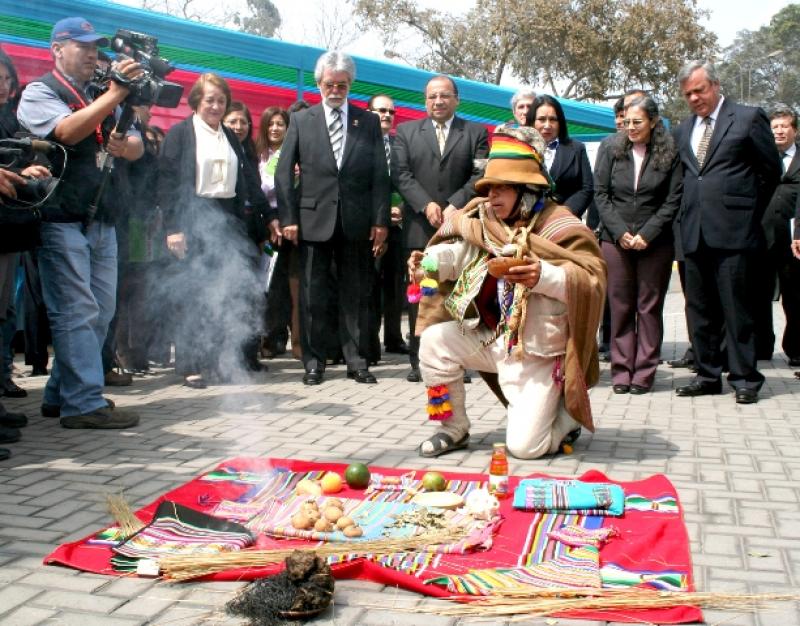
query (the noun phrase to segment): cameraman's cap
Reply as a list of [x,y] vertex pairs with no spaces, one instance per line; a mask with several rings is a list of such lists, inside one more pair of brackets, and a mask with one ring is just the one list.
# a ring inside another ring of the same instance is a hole
[[58,21],[53,28],[51,35],[51,43],[56,42],[63,42],[69,40],[73,40],[81,42],[94,42],[101,47],[106,47],[110,44],[108,39],[96,33],[92,25],[85,19],[81,17],[70,17]]

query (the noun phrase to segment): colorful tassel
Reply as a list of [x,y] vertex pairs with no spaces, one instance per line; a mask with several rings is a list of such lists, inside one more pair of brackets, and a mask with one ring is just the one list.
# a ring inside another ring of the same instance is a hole
[[408,285],[406,292],[407,299],[409,303],[414,304],[419,303],[422,297],[422,292],[419,285],[415,283],[412,283]]
[[426,278],[421,281],[420,286],[422,295],[427,297],[435,295],[438,291],[438,282],[434,279],[430,278]]
[[438,271],[438,262],[436,258],[431,256],[425,256],[422,260],[420,264],[422,269],[427,273],[434,273]]
[[437,385],[428,387],[427,392],[428,397],[427,412],[429,419],[437,421],[448,419],[453,416],[452,406],[450,401],[449,389],[447,385]]

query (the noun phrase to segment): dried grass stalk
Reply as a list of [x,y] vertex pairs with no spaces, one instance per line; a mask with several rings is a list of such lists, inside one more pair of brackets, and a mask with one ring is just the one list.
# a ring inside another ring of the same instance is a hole
[[465,535],[464,529],[450,529],[442,532],[426,533],[402,539],[393,538],[358,542],[330,542],[299,547],[295,546],[272,550],[245,550],[221,553],[216,555],[178,555],[166,557],[159,560],[159,567],[163,577],[177,581],[187,580],[233,569],[263,567],[283,562],[295,549],[313,551],[323,557],[347,554],[363,556],[370,555],[385,555],[394,553],[420,551],[435,545],[451,543],[462,539]]
[[125,537],[129,537],[143,528],[146,525],[136,517],[131,507],[122,494],[112,494],[106,493],[106,503],[108,512],[113,518]]
[[[529,588],[525,590],[504,590],[490,596],[451,596],[447,599],[464,601],[458,604],[437,606],[428,604],[413,606],[392,606],[393,610],[415,613],[427,613],[455,617],[468,617],[517,616],[521,619],[550,616],[566,612],[596,610],[629,610],[693,606],[697,608],[737,611],[754,611],[777,602],[800,601],[800,594],[740,594],[701,592],[664,592],[635,589],[630,590],[574,589],[543,589]],[[379,605],[360,605],[370,608],[387,608]]]

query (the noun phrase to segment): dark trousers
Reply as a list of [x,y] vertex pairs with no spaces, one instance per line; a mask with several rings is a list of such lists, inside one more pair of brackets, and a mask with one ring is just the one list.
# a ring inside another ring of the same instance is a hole
[[23,297],[25,344],[25,361],[27,365],[31,365],[38,371],[46,371],[48,363],[48,345],[51,339],[49,322],[43,297],[38,265],[37,250],[24,252],[21,256],[24,270]]
[[765,377],[757,370],[754,325],[754,298],[749,289],[754,283],[754,251],[746,251],[711,249],[701,242],[700,249],[685,256],[687,313],[697,368],[697,381],[714,382],[720,380],[724,363],[724,354],[721,348],[724,338],[727,349],[728,381],[734,388],[760,389]]
[[608,267],[608,298],[611,315],[611,371],[613,384],[634,384],[646,387],[652,386],[659,360],[663,336],[663,306],[671,272],[671,266],[674,252],[672,242],[655,240],[644,251],[624,250],[618,245],[606,241],[602,242],[602,251]]
[[402,229],[392,225],[389,230],[387,250],[383,256],[375,261],[375,288],[372,300],[372,307],[373,313],[371,331],[371,356],[380,356],[380,348],[379,333],[382,320],[384,333],[383,343],[386,348],[393,348],[404,344],[401,327],[404,292],[403,288],[406,264],[402,244]]
[[[331,344],[331,335],[337,332],[331,326],[328,307],[332,297],[336,296],[338,301],[338,337],[349,372],[367,368],[366,356],[369,349],[369,321],[370,301],[373,284],[373,260],[370,241],[348,241],[344,237],[339,226],[330,240],[323,242],[300,241],[299,245],[300,285],[300,318],[303,360],[306,371],[314,369],[324,371]],[[335,293],[331,285],[330,273],[333,266],[336,270]]]
[[772,310],[772,303],[776,295],[780,295],[786,321],[782,342],[782,347],[786,355],[790,358],[800,357],[800,261],[794,258],[789,249],[789,243],[782,243],[760,254],[757,259],[758,266],[755,275],[755,283],[753,287],[756,297],[755,323],[756,327],[756,352],[759,359],[770,359],[774,350],[775,337]]

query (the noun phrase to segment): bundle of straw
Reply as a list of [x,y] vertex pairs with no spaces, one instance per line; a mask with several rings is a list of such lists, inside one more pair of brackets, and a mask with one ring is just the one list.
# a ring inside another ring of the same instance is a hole
[[[458,604],[442,605],[392,606],[393,610],[417,613],[430,613],[453,617],[481,617],[504,616],[544,617],[567,612],[595,610],[632,610],[692,606],[700,608],[737,611],[753,611],[778,601],[800,601],[800,594],[739,594],[704,592],[665,592],[640,589],[620,590],[586,589],[538,589],[529,587],[524,590],[503,590],[489,596],[452,596],[448,599],[464,601]],[[361,605],[372,608],[386,608],[385,606]]]
[[354,556],[384,555],[402,552],[409,552],[430,550],[437,545],[451,543],[462,539],[467,532],[462,528],[456,528],[443,531],[431,532],[400,539],[390,538],[386,539],[352,542],[330,542],[306,546],[292,546],[285,549],[265,550],[244,550],[233,552],[226,552],[215,555],[178,555],[165,557],[159,560],[159,567],[163,577],[177,581],[192,579],[232,569],[263,567],[283,562],[291,553],[298,549],[312,551],[323,557],[347,554]]
[[145,524],[135,516],[129,504],[121,493],[118,495],[114,494],[106,493],[106,504],[108,512],[113,518],[125,537],[129,537],[143,528]]

